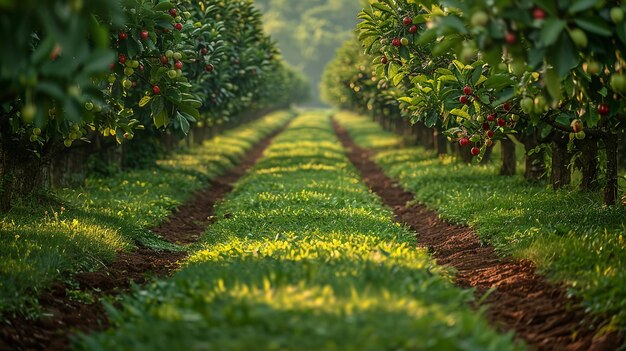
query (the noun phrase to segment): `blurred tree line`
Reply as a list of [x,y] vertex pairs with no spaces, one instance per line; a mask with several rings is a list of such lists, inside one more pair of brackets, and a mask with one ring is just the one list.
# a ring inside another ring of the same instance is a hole
[[362,7],[360,0],[255,0],[255,4],[264,14],[265,18],[264,22],[266,32],[276,40],[285,60],[295,67],[303,71],[309,78],[311,82],[311,101],[315,104],[321,104],[320,100],[319,85],[324,68],[334,57],[338,48],[351,37],[357,22],[356,15]]

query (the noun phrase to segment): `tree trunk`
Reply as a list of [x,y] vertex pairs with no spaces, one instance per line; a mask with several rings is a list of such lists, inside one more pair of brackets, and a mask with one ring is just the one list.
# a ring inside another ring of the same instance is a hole
[[501,160],[502,162],[500,170],[500,175],[507,176],[511,176],[515,175],[516,171],[516,162],[515,145],[508,137],[500,141],[501,147]]
[[446,136],[439,128],[435,128],[433,134],[434,132],[434,139],[437,152],[438,156],[445,155],[449,152],[447,151],[448,141]]
[[54,159],[51,163],[50,169],[51,175],[51,185],[54,187],[59,187],[82,184],[88,175],[88,156],[94,152],[93,144],[90,144],[75,148],[69,149],[65,152]]
[[603,195],[603,201],[604,205],[611,206],[615,205],[617,203],[618,193],[618,154],[617,154],[619,142],[619,136],[610,132],[604,139],[606,148],[607,160],[606,180],[606,184]]
[[473,155],[471,153],[471,148],[469,147],[462,147],[458,145],[458,142],[455,146],[460,157],[462,161],[463,162],[467,164],[471,164],[473,159]]
[[[534,150],[536,148],[541,144],[537,134],[539,130],[533,130],[532,134],[523,136],[523,141],[525,149],[525,172],[524,176],[526,181],[539,181],[545,177],[545,172],[546,168],[545,161],[545,148],[540,148],[538,152]],[[533,152],[529,155],[531,149]]]
[[598,171],[597,148],[597,140],[594,138],[588,137],[582,140],[577,140],[575,143],[581,154],[576,163],[576,167],[582,171],[582,180],[580,186],[580,191],[588,191],[597,189],[597,175]]
[[404,119],[403,134],[403,138],[406,140],[410,140],[412,136],[412,125],[410,119]]
[[404,123],[405,119],[403,118],[398,118],[397,120],[396,118],[395,129],[395,133],[399,135],[403,135],[404,131]]
[[5,212],[10,209],[15,200],[26,197],[40,191],[50,189],[50,167],[49,162],[43,162],[33,153],[23,149],[18,145],[15,147],[5,144],[0,144],[0,212]]
[[423,125],[423,138],[424,142],[423,145],[426,150],[435,150],[435,132],[434,128],[429,128],[425,125]]
[[571,180],[571,173],[568,167],[571,157],[571,156],[567,149],[568,141],[568,136],[561,133],[556,133],[553,139],[552,148],[552,163],[551,180],[553,189],[559,189],[570,184]]

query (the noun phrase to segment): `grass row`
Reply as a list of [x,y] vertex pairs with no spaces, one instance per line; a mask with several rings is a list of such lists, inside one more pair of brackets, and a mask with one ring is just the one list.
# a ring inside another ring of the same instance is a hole
[[582,297],[585,305],[590,311],[613,316],[612,322],[607,328],[626,328],[626,243],[624,239],[626,212],[625,208],[603,208],[599,194],[583,193],[570,189],[555,192],[543,185],[532,185],[525,183],[522,176],[502,177],[497,175],[499,165],[469,166],[458,163],[452,158],[440,158],[418,147],[403,147],[401,138],[391,133],[383,131],[378,125],[361,116],[343,111],[335,116],[338,122],[345,127],[358,145],[379,151],[374,159],[389,176],[399,180],[405,188],[415,193],[416,199],[439,212],[440,216],[453,222],[467,224],[476,229],[482,240],[494,246],[501,254],[530,259],[538,265],[539,269],[555,280],[565,282],[573,293]]
[[230,168],[256,143],[286,123],[292,116],[290,112],[277,112],[269,115],[248,125],[237,128],[207,141],[201,146],[183,151],[166,160],[160,161],[158,167],[121,173],[115,177],[99,179],[88,179],[84,187],[71,189],[61,189],[52,194],[59,200],[45,204],[24,201],[0,218],[0,315],[8,315],[16,311],[37,314],[36,303],[38,293],[55,281],[68,278],[71,272],[95,270],[114,259],[116,252],[132,249],[136,243],[159,250],[180,250],[184,248],[165,242],[147,229],[165,220],[172,209],[184,202],[193,191],[206,186],[208,180]]
[[512,334],[502,335],[489,328],[482,315],[470,309],[466,304],[473,292],[459,289],[450,284],[450,273],[436,266],[425,250],[417,249],[414,234],[392,221],[392,213],[361,181],[332,130],[329,117],[326,113],[307,113],[295,119],[287,130],[276,139],[257,166],[239,182],[233,191],[216,210],[218,221],[207,230],[198,249],[175,276],[134,292],[123,300],[119,309],[108,307],[115,328],[103,333],[82,338],[77,348],[83,350],[370,350],[503,350],[522,349],[521,345],[512,343]]

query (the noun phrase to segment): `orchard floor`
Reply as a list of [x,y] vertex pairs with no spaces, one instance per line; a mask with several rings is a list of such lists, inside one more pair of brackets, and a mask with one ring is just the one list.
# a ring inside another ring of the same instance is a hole
[[484,246],[471,228],[446,223],[434,212],[419,204],[409,204],[415,198],[396,181],[388,177],[372,159],[373,151],[359,147],[340,124],[334,121],[334,128],[346,150],[351,161],[358,169],[367,185],[380,196],[384,203],[393,209],[396,220],[411,227],[418,235],[418,243],[432,252],[439,264],[454,267],[456,271],[455,282],[459,286],[476,288],[476,295],[479,299],[486,294],[483,302],[489,306],[488,315],[491,322],[503,330],[512,330],[529,345],[541,350],[615,350],[624,343],[624,336],[614,332],[597,338],[594,324],[577,300],[568,298],[567,286],[552,284],[536,272],[535,266],[529,260],[515,260],[499,258],[491,247]]
[[[281,139],[285,146],[296,142],[296,132],[313,138],[302,144],[318,151],[298,166],[303,169],[331,167],[327,163],[337,159],[333,143],[339,143],[339,153],[344,153],[361,176],[360,180],[393,211],[393,219],[403,228],[410,228],[417,237],[413,251],[428,249],[439,265],[451,267],[456,271],[454,283],[463,289],[473,287],[475,298],[470,303],[482,316],[483,312],[493,328],[503,333],[513,331],[516,338],[532,348],[542,350],[614,350],[624,343],[623,335],[612,333],[597,337],[588,323],[580,323],[588,318],[578,301],[568,298],[565,286],[551,284],[540,275],[536,274],[534,266],[528,261],[502,259],[489,247],[483,246],[471,228],[445,223],[433,212],[420,205],[409,205],[414,196],[385,174],[372,160],[373,151],[357,146],[342,127],[335,122],[330,128],[330,117],[324,113],[305,117],[319,120],[307,124],[306,119],[301,116],[297,130],[291,130],[292,139]],[[162,224],[151,230],[171,242],[178,244],[191,244],[202,240],[207,228],[228,220],[230,216],[213,217],[215,205],[220,206],[223,199],[234,201],[239,197],[247,199],[243,190],[233,196],[233,189],[240,180],[254,192],[255,187],[268,186],[263,180],[267,173],[286,165],[297,164],[294,158],[303,157],[301,153],[291,156],[286,152],[269,161],[267,167],[258,169],[255,165],[264,158],[266,149],[271,148],[274,138],[286,129],[282,129],[255,146],[233,170],[213,180],[208,188],[195,193],[191,200],[181,206]],[[58,284],[40,298],[44,310],[55,316],[37,321],[14,320],[10,327],[3,323],[0,327],[0,350],[55,350],[69,348],[69,331],[87,334],[109,330],[112,334],[103,334],[100,339],[91,339],[82,344],[83,350],[88,345],[100,345],[104,350],[109,335],[124,340],[125,335],[117,335],[115,329],[120,325],[112,326],[101,303],[80,303],[66,295],[64,286]],[[179,270],[188,252],[159,252],[140,247],[135,252],[119,254],[117,260],[103,271],[77,274],[81,290],[98,292],[98,297],[130,293],[141,294],[143,290],[131,289],[131,283],[144,284],[157,279],[164,279]],[[402,265],[404,257],[392,257],[398,260],[391,270],[376,270],[385,265],[377,253],[375,261],[364,252],[366,273],[373,275],[384,273],[393,274],[414,267]],[[216,261],[215,265],[236,273],[237,265],[252,270],[255,257],[250,258],[237,251],[243,257],[234,257],[232,252],[219,253],[233,262]],[[376,205],[349,202],[355,199],[370,200],[356,196],[358,188],[343,189],[347,208],[369,208]],[[262,285],[273,283],[272,293],[278,298],[282,289],[295,295],[301,294],[300,286],[289,291],[270,275],[266,283],[265,276]],[[349,255],[342,251],[353,243],[347,242],[332,251],[339,261]],[[291,259],[293,249],[284,263],[288,269],[302,268],[299,259]],[[360,272],[361,266],[352,266],[353,262],[347,262],[346,279]],[[306,227],[319,225],[323,227],[335,221],[320,217],[319,222],[308,222]],[[521,347],[522,343],[512,343],[503,336],[502,343],[514,349]],[[273,241],[285,240],[285,245],[290,245],[289,240],[281,238],[290,234],[279,232]],[[312,290],[310,297],[326,301],[327,291],[319,296]],[[299,276],[300,272],[286,272],[282,280],[297,279],[289,275]],[[338,241],[333,235],[325,238],[322,232],[315,240]],[[234,280],[233,287],[237,288],[251,282]],[[289,197],[278,186],[273,195]],[[461,342],[450,349],[470,349],[473,343],[464,348]],[[302,313],[298,318],[313,318],[319,315]],[[306,269],[318,263],[313,259],[308,259]],[[344,297],[339,294],[329,302],[336,303]],[[221,238],[204,245],[223,244]],[[320,135],[322,146],[316,145],[316,135]],[[351,292],[362,300],[367,301],[359,292]],[[280,153],[280,145],[274,145],[274,153]],[[398,301],[406,301],[407,296],[399,295]],[[323,215],[316,212],[311,214],[314,219]],[[248,306],[252,309],[256,300],[252,299]],[[278,308],[268,303],[265,309]],[[135,318],[145,312],[133,312]],[[304,171],[285,167],[291,172]],[[248,207],[256,210],[252,200]],[[337,136],[327,135],[333,129]],[[255,284],[247,291],[255,292]],[[367,266],[370,260],[378,265]],[[317,277],[321,282],[329,277]],[[418,261],[421,257],[407,256]],[[381,250],[384,256],[389,256],[388,252]],[[295,244],[294,251],[302,248]],[[232,241],[240,242],[236,235]],[[269,257],[278,261],[282,257]],[[408,274],[407,278],[418,279]]]
[[[132,284],[144,284],[156,278],[166,277],[179,268],[179,264],[189,253],[185,251],[161,251],[140,247],[131,253],[119,253],[114,261],[104,270],[74,274],[74,279],[79,285],[79,290],[96,297],[96,301],[91,303],[82,302],[67,294],[67,287],[60,283],[56,284],[40,296],[39,302],[45,316],[36,321],[22,318],[14,319],[0,325],[0,350],[64,350],[70,348],[70,338],[77,333],[90,333],[106,329],[110,326],[105,309],[99,299],[128,292]],[[188,201],[179,207],[162,223],[150,230],[173,244],[190,244],[196,242],[205,229],[212,222],[215,204],[223,199],[232,189],[232,185],[248,171],[259,159],[274,137],[285,128],[281,128],[254,146],[243,158],[236,167],[211,181],[207,188],[196,191]]]

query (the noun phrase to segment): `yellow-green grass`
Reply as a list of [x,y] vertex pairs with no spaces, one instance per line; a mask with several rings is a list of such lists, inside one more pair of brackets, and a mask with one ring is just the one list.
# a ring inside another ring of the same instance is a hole
[[0,314],[7,316],[17,311],[23,314],[37,313],[37,297],[40,291],[59,279],[67,279],[72,272],[101,269],[115,258],[116,252],[131,250],[136,243],[158,250],[180,250],[185,249],[165,242],[147,229],[165,220],[172,209],[184,202],[194,190],[207,186],[209,180],[233,166],[253,145],[283,125],[294,116],[289,112],[277,112],[269,115],[248,125],[237,128],[207,141],[201,146],[177,153],[170,158],[159,162],[159,166],[150,169],[124,172],[110,178],[88,179],[84,187],[55,190],[54,195],[59,201],[53,205],[43,205],[24,200],[0,218]]
[[[451,157],[438,158],[430,152],[417,147],[399,147],[400,137],[384,131],[376,124],[359,115],[343,111],[335,116],[337,120],[344,127],[359,146],[378,150],[375,160],[389,176],[399,180],[405,188],[415,193],[416,200],[438,211],[441,217],[456,223],[471,225],[484,241],[494,246],[501,254],[530,259],[554,280],[566,282],[572,292],[582,297],[585,305],[593,312],[615,316],[609,328],[626,328],[626,243],[623,236],[626,231],[626,209],[603,207],[599,193],[583,193],[570,189],[555,192],[542,185],[525,183],[521,175],[513,177],[502,177],[497,175],[497,164],[482,166],[470,166],[457,162]],[[389,148],[375,148],[384,139],[386,144],[397,146]]]
[[466,303],[473,299],[472,291],[457,289],[450,281],[450,272],[435,265],[425,249],[417,249],[414,233],[392,221],[392,212],[363,184],[333,132],[328,114],[307,112],[293,121],[288,129],[276,139],[257,166],[237,184],[234,190],[216,210],[217,222],[203,235],[202,244],[173,278],[139,289],[122,301],[121,308],[108,307],[115,327],[104,333],[81,338],[76,348],[84,350],[467,350],[502,350],[523,349],[522,345],[513,343],[511,334],[501,335],[488,326],[481,313],[470,309]]

